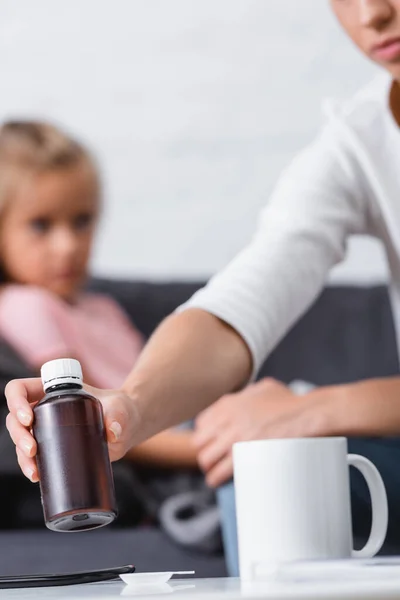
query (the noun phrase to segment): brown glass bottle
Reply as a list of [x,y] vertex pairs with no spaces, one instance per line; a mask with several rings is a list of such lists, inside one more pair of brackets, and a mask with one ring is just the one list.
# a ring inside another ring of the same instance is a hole
[[33,432],[38,447],[37,460],[40,482],[42,502],[46,526],[54,531],[67,532],[89,530],[109,524],[115,519],[117,512],[112,470],[109,458],[101,404],[97,399],[82,390],[82,374],[79,362],[72,359],[61,359],[45,364],[42,368],[42,378],[46,395],[34,408]]

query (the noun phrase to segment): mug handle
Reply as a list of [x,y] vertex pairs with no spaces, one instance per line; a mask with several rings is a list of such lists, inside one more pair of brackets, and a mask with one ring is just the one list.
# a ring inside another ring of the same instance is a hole
[[369,538],[365,546],[360,550],[352,550],[352,557],[357,558],[370,558],[376,555],[381,548],[386,538],[388,523],[388,508],[387,497],[384,484],[381,476],[378,470],[373,463],[364,457],[350,453],[347,457],[348,465],[357,468],[365,478],[371,498],[372,510],[372,524]]

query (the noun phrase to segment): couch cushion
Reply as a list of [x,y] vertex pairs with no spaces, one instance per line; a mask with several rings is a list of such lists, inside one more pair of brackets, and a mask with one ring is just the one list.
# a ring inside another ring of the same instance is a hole
[[383,286],[366,288],[348,287],[327,287],[316,302],[300,321],[296,324],[268,359],[260,374],[272,376],[287,383],[296,379],[303,379],[319,385],[328,385],[348,382],[370,378],[399,375],[399,360],[391,308],[387,288]]
[[176,281],[166,282],[131,281],[103,279],[94,279],[90,281],[88,288],[89,290],[108,294],[115,298],[128,314],[132,321],[147,339],[164,318],[173,312],[178,306],[184,302],[197,290],[204,285],[204,282],[180,282]]
[[[315,303],[285,337],[261,369],[260,376],[271,376],[288,383],[296,379],[303,379],[319,385],[326,385],[352,381],[373,377],[383,377],[399,374],[399,363],[392,314],[387,288],[383,286],[368,287],[332,286],[325,289]],[[112,295],[125,309],[140,330],[148,337],[161,320],[192,295],[205,282],[160,282],[156,283],[94,279],[90,285],[91,289]]]

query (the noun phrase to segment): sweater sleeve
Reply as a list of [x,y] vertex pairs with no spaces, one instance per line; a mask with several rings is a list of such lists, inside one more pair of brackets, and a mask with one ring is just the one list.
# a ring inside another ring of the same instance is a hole
[[258,228],[250,244],[223,270],[212,278],[207,285],[178,310],[189,308],[201,308],[213,314],[229,324],[240,334],[249,347],[253,360],[254,374],[258,371],[267,356],[296,321],[314,301],[324,284],[329,270],[345,256],[347,238],[352,234],[366,232],[369,220],[367,195],[363,191],[363,179],[355,158],[338,137],[333,125],[329,125],[315,142],[305,149],[284,172],[260,218]]
[[40,367],[43,362],[50,359],[69,355],[70,349],[63,332],[61,321],[60,308],[57,300],[49,293],[41,289],[28,286],[17,286],[11,285],[4,288],[0,295],[0,334],[20,355],[26,361],[28,365],[36,370]]

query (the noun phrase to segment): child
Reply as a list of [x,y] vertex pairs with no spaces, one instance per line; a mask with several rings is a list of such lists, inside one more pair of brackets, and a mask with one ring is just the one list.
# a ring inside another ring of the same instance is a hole
[[[80,360],[87,382],[100,387],[113,388],[120,386],[140,354],[144,340],[114,300],[106,296],[83,292],[88,274],[90,256],[101,210],[101,187],[95,163],[85,148],[55,127],[46,123],[22,121],[5,123],[0,130],[0,314],[0,334],[24,360],[29,370],[38,373],[44,361],[61,357],[73,357]],[[161,467],[196,467],[195,453],[190,443],[190,431],[168,431],[131,452],[131,459]]]

